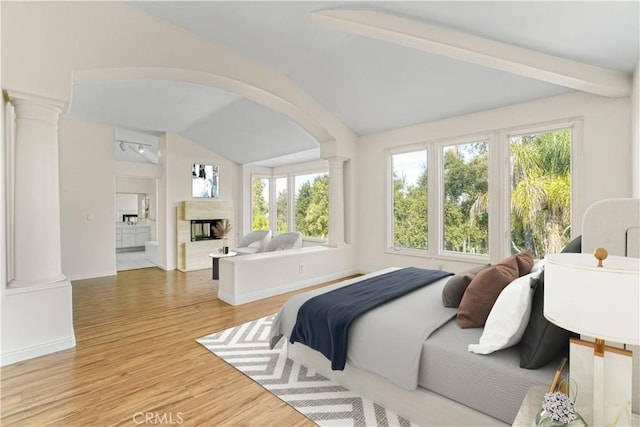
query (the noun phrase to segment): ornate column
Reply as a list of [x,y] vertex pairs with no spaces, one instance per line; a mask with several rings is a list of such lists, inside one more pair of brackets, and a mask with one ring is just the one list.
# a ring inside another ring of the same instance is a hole
[[6,142],[12,145],[7,158],[13,172],[8,182],[11,186],[7,199],[7,207],[12,209],[12,217],[8,226],[11,231],[12,239],[8,243],[7,251],[13,274],[1,298],[2,312],[0,362],[1,366],[76,346],[73,324],[72,291],[70,280],[61,272],[61,238],[58,163],[58,119],[65,103],[49,99],[8,91],[9,100],[15,108],[15,119],[12,139]]
[[344,163],[349,159],[342,157],[331,157],[326,159],[329,163],[329,239],[328,246],[336,247],[345,245],[345,210],[344,205],[345,201],[344,194]]
[[61,270],[61,249],[58,144],[58,121],[64,105],[62,102],[9,91],[10,101],[15,108],[14,207],[13,280],[9,287],[18,287],[56,282],[67,281]]

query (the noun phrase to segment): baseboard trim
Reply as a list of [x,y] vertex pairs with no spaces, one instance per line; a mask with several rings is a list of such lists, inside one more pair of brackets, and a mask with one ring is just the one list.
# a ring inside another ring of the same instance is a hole
[[320,283],[338,279],[358,273],[358,269],[350,269],[350,270],[326,275],[270,288],[262,291],[249,293],[235,297],[228,293],[218,290],[218,298],[223,301],[235,306],[244,304],[258,300],[304,288],[315,285]]
[[89,279],[113,276],[117,275],[117,271],[113,269],[113,271],[94,273],[75,275],[70,275],[68,276],[69,280],[73,281]]
[[0,354],[0,366],[5,366],[25,360],[53,353],[75,347],[76,343],[75,336],[70,336],[68,337],[59,339],[22,349]]

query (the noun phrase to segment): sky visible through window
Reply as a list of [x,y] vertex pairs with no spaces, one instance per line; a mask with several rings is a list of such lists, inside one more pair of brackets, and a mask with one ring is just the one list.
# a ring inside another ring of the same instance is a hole
[[316,178],[320,176],[326,175],[326,172],[321,172],[321,173],[298,175],[295,178],[295,195],[297,195],[301,187],[307,182],[311,184],[315,179]]
[[402,153],[393,155],[393,171],[396,176],[400,178],[404,175],[408,185],[413,186],[416,184],[419,178],[426,169],[426,156],[424,151],[416,151],[412,152]]
[[[301,186],[308,182],[312,184],[316,177],[326,175],[325,171],[320,173],[301,175],[297,175],[295,178],[295,195],[297,195]],[[264,200],[269,201],[269,187],[268,182],[263,189],[262,193]],[[277,192],[287,188],[281,186],[280,182],[277,186]],[[419,170],[415,177],[416,181],[419,174]],[[278,181],[282,181],[279,178]]]

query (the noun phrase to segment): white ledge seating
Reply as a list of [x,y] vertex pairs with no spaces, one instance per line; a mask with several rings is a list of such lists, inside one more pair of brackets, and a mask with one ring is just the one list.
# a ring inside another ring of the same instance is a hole
[[240,255],[252,254],[257,253],[263,252],[267,244],[271,240],[272,234],[271,230],[257,230],[244,235],[238,243],[238,247],[234,251]]
[[344,277],[357,272],[352,268],[355,264],[353,248],[350,245],[334,248],[323,246],[314,246],[297,249],[274,251],[220,259],[220,274],[218,298],[232,305],[238,305],[299,289],[327,281]]
[[287,233],[282,233],[276,236],[267,243],[265,249],[264,247],[264,252],[269,252],[283,250],[297,249],[302,247],[302,234],[299,232],[285,232]]

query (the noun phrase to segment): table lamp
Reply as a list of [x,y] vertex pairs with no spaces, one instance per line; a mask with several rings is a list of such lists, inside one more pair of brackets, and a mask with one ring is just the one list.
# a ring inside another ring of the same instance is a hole
[[631,402],[632,392],[632,352],[622,347],[605,345],[605,341],[620,344],[640,344],[640,258],[608,257],[606,249],[598,248],[593,255],[570,253],[548,255],[545,259],[544,315],[551,322],[563,328],[580,334],[582,338],[588,337],[595,338],[594,342],[581,339],[570,339],[570,379],[577,384],[576,409],[589,425],[597,426],[614,425],[630,425],[632,416]]

